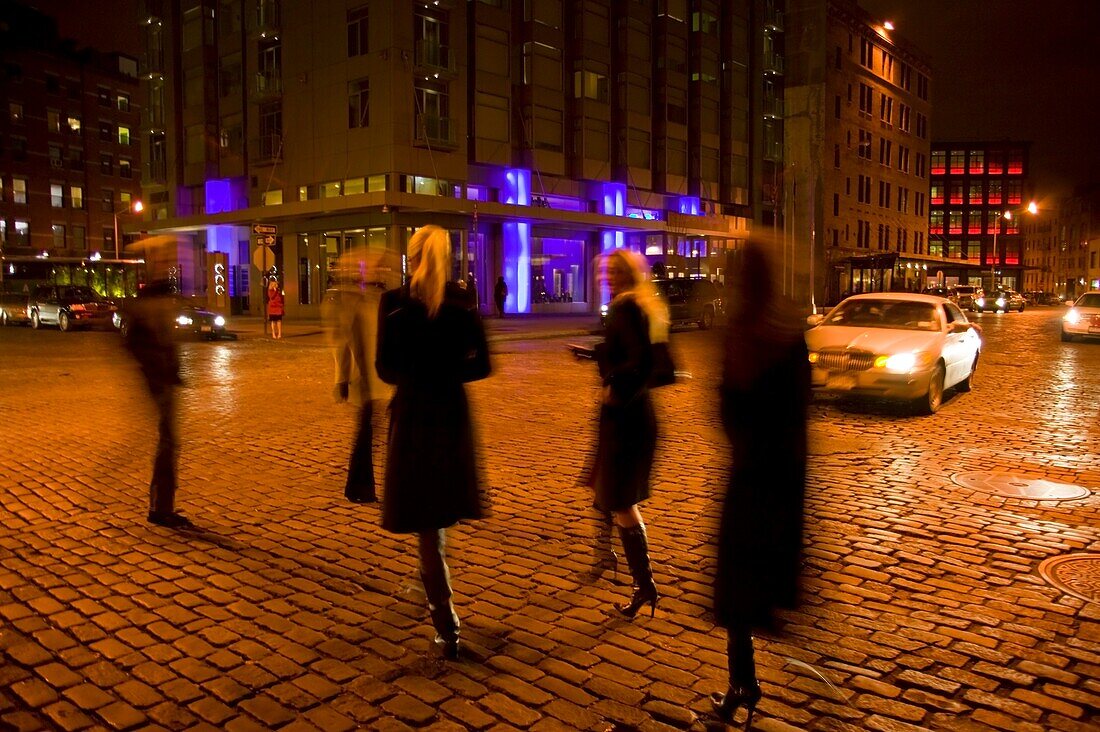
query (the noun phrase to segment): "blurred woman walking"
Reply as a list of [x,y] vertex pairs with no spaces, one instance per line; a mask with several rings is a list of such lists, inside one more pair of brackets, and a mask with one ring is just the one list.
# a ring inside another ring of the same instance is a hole
[[433,625],[446,658],[456,658],[459,650],[459,621],[455,612],[445,554],[445,529],[464,519],[480,519],[485,513],[475,452],[475,441],[464,383],[487,377],[491,370],[484,328],[465,291],[448,281],[451,264],[449,233],[433,224],[417,230],[408,243],[409,283],[383,294],[380,304],[376,364],[379,377],[397,387],[390,405],[390,436],[385,469],[382,526],[391,533],[417,533],[421,574]]
[[660,598],[650,564],[646,528],[638,506],[650,496],[649,482],[657,438],[657,425],[647,385],[653,370],[653,343],[667,340],[669,321],[668,311],[649,279],[648,267],[643,256],[628,250],[616,249],[603,262],[603,277],[612,297],[607,314],[604,341],[598,346],[596,355],[603,384],[596,456],[591,481],[595,489],[597,509],[611,514],[618,529],[633,580],[634,592],[631,601],[618,609],[628,617],[633,617],[640,608],[648,604],[652,615]]

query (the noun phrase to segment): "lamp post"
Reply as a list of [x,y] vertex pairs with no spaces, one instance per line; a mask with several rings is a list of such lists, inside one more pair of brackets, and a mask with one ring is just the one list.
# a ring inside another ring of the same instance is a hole
[[[991,289],[995,290],[997,285],[996,278],[998,250],[997,241],[999,230],[1002,224],[998,219],[994,232],[991,261]],[[1031,201],[1027,206],[1017,210],[1021,212],[1026,212],[1033,215],[1038,214],[1038,207],[1035,201]],[[1015,210],[1009,209],[1002,211],[998,218],[1002,218],[1008,221],[1012,220]]]
[[115,257],[116,260],[120,259],[119,215],[122,213],[141,213],[143,210],[143,205],[140,199],[132,202],[130,206],[124,211],[113,210]]

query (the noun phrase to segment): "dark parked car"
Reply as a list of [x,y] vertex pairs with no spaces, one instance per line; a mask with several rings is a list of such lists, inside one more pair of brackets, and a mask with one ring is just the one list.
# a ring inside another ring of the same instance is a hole
[[117,308],[115,304],[107,300],[90,287],[79,285],[39,285],[34,289],[27,303],[27,316],[33,329],[48,324],[57,325],[61,331],[68,331],[77,327],[85,328],[92,327],[111,328]]
[[974,300],[974,307],[979,313],[989,311],[1000,311],[1007,312],[1013,310],[1024,312],[1026,305],[1024,298],[1017,291],[1004,289],[1002,290],[993,290]]
[[[226,330],[226,319],[221,315],[181,300],[177,308],[177,315],[175,319],[175,331],[178,338],[196,338],[208,340],[227,338],[234,339]],[[125,308],[116,315],[115,325],[123,336],[127,335],[129,320]]]
[[713,281],[700,279],[662,279],[653,281],[657,289],[668,303],[671,323],[697,323],[701,329],[707,329],[715,323],[716,319],[724,314],[724,307],[719,288]]

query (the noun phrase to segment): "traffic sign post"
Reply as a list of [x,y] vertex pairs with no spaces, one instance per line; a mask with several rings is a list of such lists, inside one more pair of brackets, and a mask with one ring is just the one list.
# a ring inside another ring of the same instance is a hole
[[258,280],[261,290],[259,302],[263,304],[264,325],[265,333],[268,333],[269,323],[266,304],[267,283],[266,279],[268,273],[275,262],[274,250],[271,248],[277,243],[278,225],[254,223],[252,229],[254,248],[252,259],[252,264],[261,271],[261,276]]

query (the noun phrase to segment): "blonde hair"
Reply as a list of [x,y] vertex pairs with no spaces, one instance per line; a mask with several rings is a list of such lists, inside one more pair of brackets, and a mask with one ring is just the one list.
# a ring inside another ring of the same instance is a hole
[[409,240],[408,249],[408,259],[411,270],[410,285],[410,293],[425,304],[430,318],[436,316],[443,302],[450,264],[450,238],[447,231],[436,225],[427,225],[417,230]]
[[631,277],[631,286],[615,298],[632,297],[646,315],[649,329],[649,339],[651,343],[668,342],[670,317],[667,306],[652,283],[649,265],[642,254],[626,249],[616,249],[605,256],[605,267],[614,257],[619,260]]

